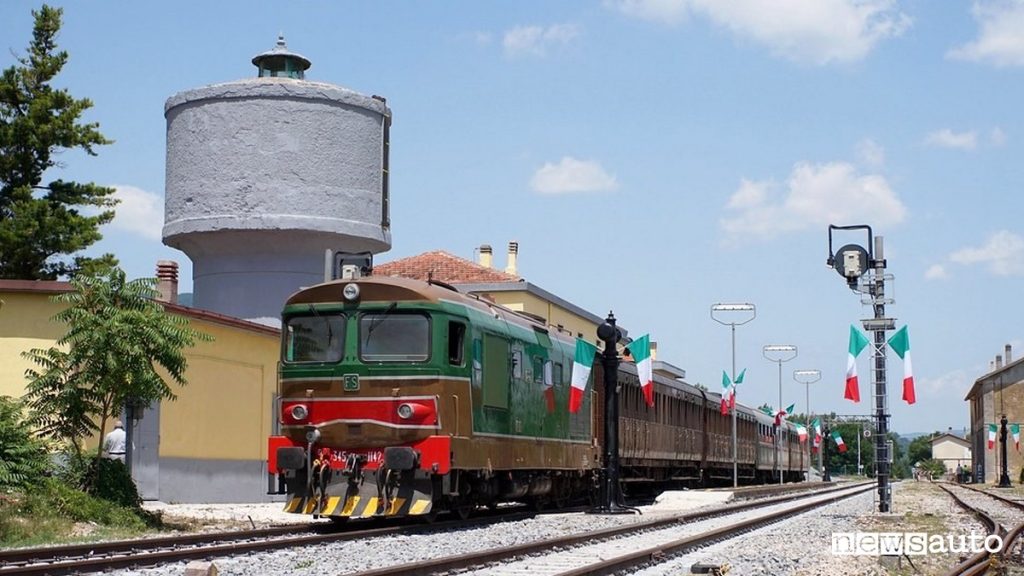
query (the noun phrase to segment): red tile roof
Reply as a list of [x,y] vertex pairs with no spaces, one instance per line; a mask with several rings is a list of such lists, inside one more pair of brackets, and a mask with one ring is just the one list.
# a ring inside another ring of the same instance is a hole
[[488,268],[468,260],[443,251],[431,251],[417,255],[374,266],[373,274],[380,276],[397,276],[423,280],[431,279],[451,284],[503,283],[520,282],[521,278],[493,268]]

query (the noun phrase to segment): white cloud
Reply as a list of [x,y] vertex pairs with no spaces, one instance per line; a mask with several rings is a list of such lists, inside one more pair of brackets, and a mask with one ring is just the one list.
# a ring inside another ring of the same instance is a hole
[[631,16],[671,24],[681,21],[689,14],[702,15],[742,38],[749,38],[770,48],[775,55],[795,61],[822,65],[834,62],[860,61],[883,39],[900,36],[910,25],[911,19],[896,7],[896,0],[777,0],[770,2],[761,0],[609,0],[605,3]]
[[1007,136],[1004,132],[1000,127],[995,127],[990,130],[989,135],[989,142],[992,146],[997,147],[1003,146],[1007,140]]
[[551,194],[604,191],[609,191],[617,188],[617,182],[615,177],[607,173],[598,162],[578,160],[570,157],[563,157],[558,164],[547,163],[535,172],[530,182],[531,189],[540,193]]
[[860,175],[851,164],[840,162],[813,165],[806,163],[796,164],[783,189],[772,182],[754,182],[743,180],[738,190],[731,197],[726,208],[740,212],[735,217],[720,219],[720,225],[732,243],[746,236],[768,238],[787,233],[826,226],[830,224],[867,221],[882,226],[899,223],[905,218],[906,209],[883,176],[874,174]]
[[933,377],[924,376],[915,378],[915,386],[918,398],[958,397],[963,398],[969,391],[977,377],[985,372],[984,368],[979,367],[971,370],[963,369],[956,369],[941,375]]
[[885,161],[885,152],[883,147],[871,139],[865,139],[857,144],[857,153],[861,160],[867,167],[878,168],[884,165]]
[[977,135],[975,131],[962,132],[957,133],[947,128],[939,130],[929,133],[925,139],[925,144],[932,146],[946,148],[965,150],[974,150],[977,145]]
[[506,55],[512,57],[528,55],[537,56],[544,56],[550,47],[567,45],[580,35],[580,28],[573,24],[557,24],[546,27],[538,26],[523,26],[514,28],[505,32],[503,40],[503,44]]
[[115,207],[115,217],[109,225],[113,228],[137,235],[148,240],[160,240],[164,221],[164,198],[158,194],[149,192],[136,187],[124,185],[111,185],[116,189],[113,196],[121,202]]
[[952,253],[949,258],[954,262],[967,265],[978,264],[985,264],[992,273],[999,276],[1005,276],[1024,275],[1024,238],[1005,229],[992,234],[985,245],[977,248],[965,248]]
[[949,277],[944,265],[936,264],[929,267],[925,274],[925,278],[929,280],[945,279]]
[[998,67],[1020,66],[1024,64],[1024,2],[1017,0],[993,0],[984,2],[978,1],[974,2],[972,9],[973,16],[979,26],[979,36],[973,41],[952,49],[946,53],[948,58],[988,63]]

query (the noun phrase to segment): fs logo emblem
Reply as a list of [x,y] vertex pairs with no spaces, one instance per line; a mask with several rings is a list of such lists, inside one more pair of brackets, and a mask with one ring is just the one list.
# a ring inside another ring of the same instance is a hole
[[360,387],[359,378],[359,374],[345,374],[343,377],[343,391],[358,391]]

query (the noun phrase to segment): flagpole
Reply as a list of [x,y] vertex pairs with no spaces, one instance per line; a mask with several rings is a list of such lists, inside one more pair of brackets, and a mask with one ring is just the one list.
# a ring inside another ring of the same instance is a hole
[[[805,384],[806,420],[807,425],[810,427],[812,423],[811,413],[809,399],[809,384],[820,381],[821,377],[821,370],[794,370],[793,377],[795,381]],[[809,481],[811,472],[811,452],[808,447],[807,471],[805,481]],[[813,440],[809,438],[808,442],[809,446],[813,444]]]

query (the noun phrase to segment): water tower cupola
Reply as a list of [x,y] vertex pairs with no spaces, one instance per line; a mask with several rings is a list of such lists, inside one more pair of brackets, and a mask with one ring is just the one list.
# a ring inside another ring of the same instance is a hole
[[252,62],[258,69],[258,77],[280,77],[298,79],[304,79],[304,73],[311,65],[310,60],[299,54],[288,50],[283,35],[279,35],[275,48],[252,57]]

